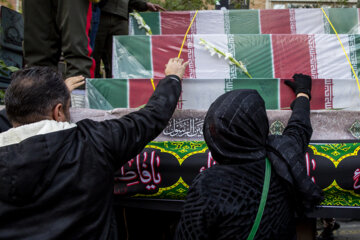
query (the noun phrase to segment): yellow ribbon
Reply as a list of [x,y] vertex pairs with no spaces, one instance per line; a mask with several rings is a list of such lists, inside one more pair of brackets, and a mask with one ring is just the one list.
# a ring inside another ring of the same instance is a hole
[[332,28],[336,35],[338,40],[339,41],[343,51],[344,51],[344,52],[349,64],[356,79],[358,88],[359,90],[359,96],[360,94],[360,86],[359,82],[358,77],[355,71],[347,54],[345,49],[337,32],[331,22],[323,8],[321,8],[322,11]]
[[153,78],[151,78],[151,82],[154,92],[155,90],[155,86]]
[[[194,15],[194,17],[193,17],[191,22],[185,34],[180,50],[178,56],[178,58],[180,58],[184,44],[186,40],[186,38],[190,29],[191,29],[191,27],[197,15],[198,11],[199,10],[197,10]],[[151,82],[154,90],[155,92],[155,87],[153,78],[151,78]]]
[[191,29],[191,27],[197,15],[198,11],[198,9],[195,13],[193,18],[185,34],[180,50],[178,56],[178,58],[180,58],[184,44],[186,40],[186,38],[190,29]]

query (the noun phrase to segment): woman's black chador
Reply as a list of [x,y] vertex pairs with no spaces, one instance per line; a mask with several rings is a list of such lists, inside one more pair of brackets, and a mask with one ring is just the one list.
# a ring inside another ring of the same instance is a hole
[[270,186],[264,213],[258,230],[255,239],[290,240],[296,238],[294,212],[301,214],[310,209],[322,199],[321,190],[318,186],[314,184],[306,174],[304,155],[312,133],[311,123],[309,118],[310,108],[309,100],[305,97],[298,97],[293,103],[293,111],[287,126],[282,135],[269,135],[269,125],[264,102],[256,90],[236,90],[220,96],[211,106],[205,119],[204,128],[204,137],[213,157],[219,164],[200,173],[194,181],[189,191],[182,215],[176,234],[176,239],[246,239],[254,222],[258,209],[263,187],[266,156],[270,160],[272,167]]

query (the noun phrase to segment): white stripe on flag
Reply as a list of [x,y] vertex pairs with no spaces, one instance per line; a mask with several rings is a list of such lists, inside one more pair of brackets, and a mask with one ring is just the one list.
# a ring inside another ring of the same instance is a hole
[[207,110],[211,104],[211,103],[215,101],[217,97],[218,97],[225,92],[224,88],[225,84],[224,83],[224,79],[206,79],[208,80],[200,79],[184,79],[182,87],[183,91],[182,95],[183,105],[182,109],[203,109]]
[[214,10],[212,11],[199,11],[196,18],[196,24],[197,34],[223,34],[225,33],[224,22],[224,11]]
[[129,21],[128,19],[129,27],[128,25],[129,32],[128,30],[128,35],[135,35],[134,30],[135,26],[133,26],[135,22],[134,21],[133,17],[131,16],[129,16]]
[[333,108],[350,108],[353,110],[357,109],[358,110],[360,109],[360,105],[359,92],[356,81],[355,79],[334,79],[333,82]]
[[296,33],[299,34],[325,34],[324,29],[323,14],[321,10],[322,9],[295,9],[296,27]]
[[228,52],[228,48],[227,35],[194,35],[195,63],[196,61],[196,77],[199,79],[209,79],[207,78],[216,79],[221,79],[230,78],[230,68],[227,60],[224,59],[224,57],[220,58],[217,55],[211,56],[209,51],[204,48],[205,47],[199,44],[200,38],[202,38],[206,41],[213,44],[217,48],[222,51]]
[[357,32],[358,33],[360,33],[360,12],[359,14],[360,8],[358,8],[357,11],[358,19]]
[[[330,35],[315,35],[316,46],[317,66],[318,78],[321,79],[329,78],[336,79],[350,79],[352,78],[350,66],[343,51],[341,46],[335,34]],[[339,35],[345,49],[349,57],[349,42],[348,35]]]
[[117,59],[118,59],[121,57],[116,55],[118,54],[117,47],[117,42],[114,37],[113,39],[112,46],[112,77],[117,78],[119,78],[120,74],[119,64],[118,63]]

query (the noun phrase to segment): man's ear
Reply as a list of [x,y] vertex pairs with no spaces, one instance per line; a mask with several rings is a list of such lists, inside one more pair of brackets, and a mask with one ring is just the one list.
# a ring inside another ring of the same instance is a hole
[[64,107],[62,103],[58,103],[54,108],[52,112],[52,116],[53,120],[60,122],[64,122],[67,121],[66,114],[65,116],[65,111]]

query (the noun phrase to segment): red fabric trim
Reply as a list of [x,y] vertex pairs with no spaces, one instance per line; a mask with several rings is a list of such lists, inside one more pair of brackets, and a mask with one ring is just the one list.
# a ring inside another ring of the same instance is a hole
[[95,77],[95,68],[96,64],[94,59],[91,56],[91,55],[93,51],[90,45],[90,39],[89,34],[91,26],[92,14],[92,4],[89,0],[89,6],[87,14],[86,35],[87,33],[88,43],[88,47],[87,45],[88,52],[88,56],[91,57],[92,61],[92,66],[90,68],[90,77],[93,78]]

